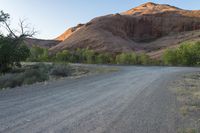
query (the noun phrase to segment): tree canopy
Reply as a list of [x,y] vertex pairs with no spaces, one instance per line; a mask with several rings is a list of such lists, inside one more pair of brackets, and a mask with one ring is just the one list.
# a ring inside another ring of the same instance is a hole
[[[34,31],[30,31],[27,29],[28,27],[24,25],[24,21],[20,21],[20,26],[21,32],[19,32],[13,29],[11,29],[9,24],[8,21],[10,17],[9,14],[5,13],[2,11],[0,11],[0,26],[5,28],[8,32],[8,34],[7,35],[3,34],[3,31],[1,31],[0,38],[0,73],[4,73],[6,72],[14,66],[20,66],[20,62],[26,60],[30,54],[30,51],[28,47],[24,45],[24,39],[27,37],[29,37],[35,34],[35,32]],[[17,33],[20,33],[18,36]]]

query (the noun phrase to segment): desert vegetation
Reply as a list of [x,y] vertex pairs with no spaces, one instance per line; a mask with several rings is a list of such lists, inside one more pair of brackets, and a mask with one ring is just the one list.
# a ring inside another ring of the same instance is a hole
[[[31,37],[36,33],[34,30],[30,30],[24,23],[24,21],[20,21],[20,31],[10,28],[8,21],[10,17],[9,14],[5,13],[2,10],[0,13],[0,22],[1,26],[7,30],[7,34],[3,34],[3,31],[0,35],[0,76],[1,74],[0,81],[1,85],[0,88],[11,87],[19,86],[23,84],[31,84],[37,82],[42,82],[47,80],[53,76],[63,77],[71,75],[71,70],[70,66],[65,64],[72,63],[97,64],[114,64],[137,65],[159,65],[182,66],[193,66],[200,65],[200,42],[187,42],[180,45],[180,47],[171,49],[167,49],[164,53],[161,59],[152,59],[149,55],[145,53],[131,52],[114,54],[102,52],[103,53],[96,52],[88,48],[84,49],[78,48],[74,50],[65,50],[55,53],[49,53],[49,49],[40,47],[36,44],[30,48],[26,45],[24,40],[29,37]],[[60,64],[58,65],[44,65],[26,66],[22,66],[20,62],[49,62],[53,64]]]
[[197,133],[200,128],[200,105],[200,83],[199,81],[200,77],[200,73],[191,73],[193,74],[184,75],[182,79],[175,81],[171,88],[169,89],[177,96],[177,100],[179,104],[178,107],[179,113],[181,114],[183,122],[182,125],[179,130],[180,133]]
[[186,42],[182,44],[181,45],[181,46],[177,48],[173,49],[169,49],[164,52],[163,57],[162,59],[164,64],[167,65],[172,65],[177,66],[175,65],[188,66],[193,66],[200,65],[200,42]]
[[31,52],[30,56],[27,61],[34,61],[41,62],[45,61],[50,62],[64,62],[75,63],[96,64],[116,64],[137,65],[154,65],[175,66],[196,66],[200,65],[200,42],[187,42],[180,44],[178,48],[173,48],[165,50],[161,58],[159,59],[152,59],[150,56],[145,53],[139,53],[133,52],[116,54],[104,53],[98,53],[94,51],[87,48],[88,49],[77,49],[72,51],[64,50],[55,54],[49,55],[48,50],[44,48],[34,47],[33,46],[30,50]]
[[21,68],[16,67],[4,75],[0,76],[0,89],[5,88],[11,88],[23,85],[27,85],[32,84],[38,82],[43,82],[52,79],[52,80],[55,79],[69,76],[73,73],[75,72],[74,69],[67,64],[62,64],[44,63],[29,63],[31,64],[25,63],[27,64],[23,64]]
[[[1,33],[0,36],[0,73],[5,73],[9,71],[11,69],[16,66],[20,67],[20,62],[25,60],[29,57],[30,53],[30,51],[28,47],[24,45],[23,41],[26,37],[30,37],[35,34],[35,30],[31,31],[24,25],[24,21],[20,21],[20,30],[11,29],[9,24],[8,21],[10,17],[9,14],[5,13],[2,11],[0,11],[0,21],[1,27],[5,27],[8,33],[6,35]],[[20,34],[17,34],[18,33]]]
[[64,50],[53,55],[49,55],[47,49],[38,47],[35,46],[30,49],[31,53],[27,61],[44,62],[44,61],[49,62],[63,62],[76,63],[95,64],[120,64],[139,65],[152,65],[153,63],[153,59],[150,58],[147,54],[143,53],[137,53],[133,52],[127,53],[123,53],[115,55],[108,53],[99,53],[92,51],[94,50],[86,49],[79,49],[72,51]]

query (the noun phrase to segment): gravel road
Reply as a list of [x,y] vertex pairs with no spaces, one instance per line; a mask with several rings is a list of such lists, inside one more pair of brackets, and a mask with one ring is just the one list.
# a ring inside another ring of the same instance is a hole
[[0,132],[3,133],[176,133],[179,118],[176,112],[176,99],[167,88],[169,82],[178,77],[179,74],[187,72],[199,71],[200,69],[196,68],[172,67],[138,67],[126,66],[128,67],[117,66],[122,69],[118,72],[86,77],[78,79],[70,79],[55,81],[45,84],[39,84],[7,90],[0,91]]

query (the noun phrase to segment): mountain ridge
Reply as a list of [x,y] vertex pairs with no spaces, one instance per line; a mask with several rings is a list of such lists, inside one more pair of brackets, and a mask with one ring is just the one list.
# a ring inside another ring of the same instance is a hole
[[[97,52],[108,52],[114,54],[124,52],[132,52],[130,51],[150,53],[157,52],[172,46],[176,46],[180,42],[191,39],[195,39],[199,37],[198,33],[192,34],[187,33],[200,30],[200,10],[186,10],[176,7],[165,4],[159,4],[148,2],[124,12],[115,14],[107,15],[95,18],[85,24],[80,24],[75,27],[70,28],[58,37],[55,39],[61,41],[60,43],[50,48],[50,51],[54,53],[65,49],[72,50],[72,51],[78,48],[88,48],[93,50]],[[165,38],[170,38],[166,41]],[[161,42],[163,39],[166,42]],[[183,36],[179,37],[181,33]]]

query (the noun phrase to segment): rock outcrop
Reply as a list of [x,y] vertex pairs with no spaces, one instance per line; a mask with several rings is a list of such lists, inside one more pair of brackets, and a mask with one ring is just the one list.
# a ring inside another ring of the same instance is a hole
[[[178,38],[181,35],[187,34],[191,34],[187,32],[199,31],[200,27],[200,10],[193,11],[189,10],[184,10],[173,6],[151,3],[147,3],[122,13],[103,16],[95,18],[86,24],[82,25],[82,24],[68,30],[63,34],[56,39],[63,41],[49,50],[55,52],[66,49],[72,50],[78,48],[89,48],[94,50],[98,52],[107,52],[116,53],[134,51],[140,51],[151,52],[159,50],[165,48],[169,46],[174,45],[178,42],[184,41],[188,39],[199,37],[200,36],[196,34],[192,34],[189,36]],[[172,40],[168,40],[163,44],[162,40],[165,40],[166,37]],[[157,44],[160,43],[161,45]]]
[[28,47],[38,46],[39,47],[46,48],[50,48],[55,46],[62,42],[63,41],[55,40],[48,40],[40,39],[30,38],[26,38],[24,42]]

